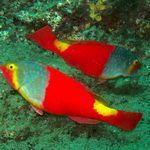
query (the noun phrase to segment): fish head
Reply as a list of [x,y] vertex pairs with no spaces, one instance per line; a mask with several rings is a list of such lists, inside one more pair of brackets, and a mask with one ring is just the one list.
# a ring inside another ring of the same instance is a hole
[[30,61],[22,61],[20,62],[15,63],[11,63],[4,65],[0,66],[0,70],[1,70],[4,77],[9,84],[16,90],[29,102],[35,106],[39,106],[44,98],[45,94],[45,89],[46,89],[49,78],[49,75],[46,69],[44,68],[47,67],[39,63]]
[[129,76],[136,72],[137,72],[141,65],[140,66],[140,62],[133,52],[132,52],[129,50],[121,47],[117,47],[115,51],[113,52],[108,61],[104,69],[102,74],[104,78],[108,79],[112,79],[120,76],[125,76],[123,77]]
[[13,63],[7,63],[9,64],[1,65],[0,67],[0,71],[1,71],[3,76],[9,84],[10,85],[15,89],[18,89],[19,88],[15,80],[16,78],[16,76],[18,68],[17,64]]
[[131,66],[130,64],[127,70],[127,74],[130,75],[134,73],[135,73],[140,69],[141,65],[140,61],[137,59],[133,60],[133,62],[131,64]]

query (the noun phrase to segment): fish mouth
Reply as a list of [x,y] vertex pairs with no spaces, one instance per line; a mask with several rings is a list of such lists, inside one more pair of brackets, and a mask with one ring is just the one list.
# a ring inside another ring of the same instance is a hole
[[3,72],[3,66],[0,66],[0,74],[4,73]]

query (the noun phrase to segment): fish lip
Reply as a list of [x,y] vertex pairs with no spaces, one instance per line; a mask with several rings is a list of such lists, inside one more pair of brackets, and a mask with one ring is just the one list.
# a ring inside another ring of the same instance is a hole
[[3,70],[5,66],[6,65],[0,65],[0,70]]
[[3,72],[3,66],[0,66],[0,74],[4,73]]

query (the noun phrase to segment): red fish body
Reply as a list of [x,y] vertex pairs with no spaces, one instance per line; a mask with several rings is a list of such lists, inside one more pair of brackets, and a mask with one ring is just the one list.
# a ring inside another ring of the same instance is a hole
[[66,42],[58,40],[54,34],[49,26],[46,26],[32,34],[28,35],[28,38],[34,41],[39,44],[42,48],[53,51],[54,52],[61,56],[68,64],[82,71],[86,74],[93,77],[97,78],[106,79],[114,78],[120,76],[126,76],[138,69],[139,63],[135,64],[135,60],[137,63],[137,59],[135,57],[129,50],[111,45],[102,43],[95,41],[66,41]]
[[128,131],[134,129],[137,124],[140,120],[143,114],[136,112],[127,112],[108,107],[109,106],[105,105],[102,99],[96,100],[92,92],[87,89],[84,85],[61,72],[51,67],[42,65],[34,62],[19,62],[21,63],[8,64],[0,67],[0,70],[2,70],[4,76],[11,86],[19,92],[33,107],[38,113],[42,114],[43,111],[49,113],[60,115],[64,115],[79,123],[83,123],[94,124],[99,123],[101,120],[112,125],[116,126],[120,128]]
[[[50,73],[50,83],[46,90],[46,94],[45,99],[43,102],[43,106],[45,111],[47,112],[56,114],[61,115],[65,115],[73,117],[79,117],[88,118],[101,121],[105,121],[113,125],[120,127],[125,130],[131,130],[135,124],[136,120],[137,122],[141,116],[142,115],[138,113],[124,112],[119,110],[118,109],[117,114],[113,115],[109,114],[111,115],[106,116],[97,112],[94,107],[96,101],[98,102],[95,98],[92,92],[88,91],[84,85],[63,74],[60,72],[52,68],[48,67],[47,69]],[[59,94],[57,94],[57,91],[59,91]],[[49,102],[51,101],[49,100],[55,100],[53,101]],[[130,119],[130,123],[128,122]]]
[[[98,78],[104,69],[105,65],[107,62],[111,54],[115,48],[114,46],[103,44],[99,43],[95,41],[91,41],[87,42],[79,42],[70,46],[66,51],[62,52],[61,56],[63,57],[65,61],[66,61],[72,66],[74,66],[79,69],[83,71],[85,74]],[[99,59],[102,58],[104,59]]]

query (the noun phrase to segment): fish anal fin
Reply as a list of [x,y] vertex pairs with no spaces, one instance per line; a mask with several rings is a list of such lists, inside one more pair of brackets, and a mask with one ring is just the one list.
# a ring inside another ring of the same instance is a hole
[[43,115],[44,114],[42,110],[38,108],[34,107],[36,106],[31,105],[32,109],[37,113],[40,115]]
[[83,124],[97,124],[101,122],[101,121],[88,118],[79,117],[75,116],[68,116],[70,119],[78,123]]

